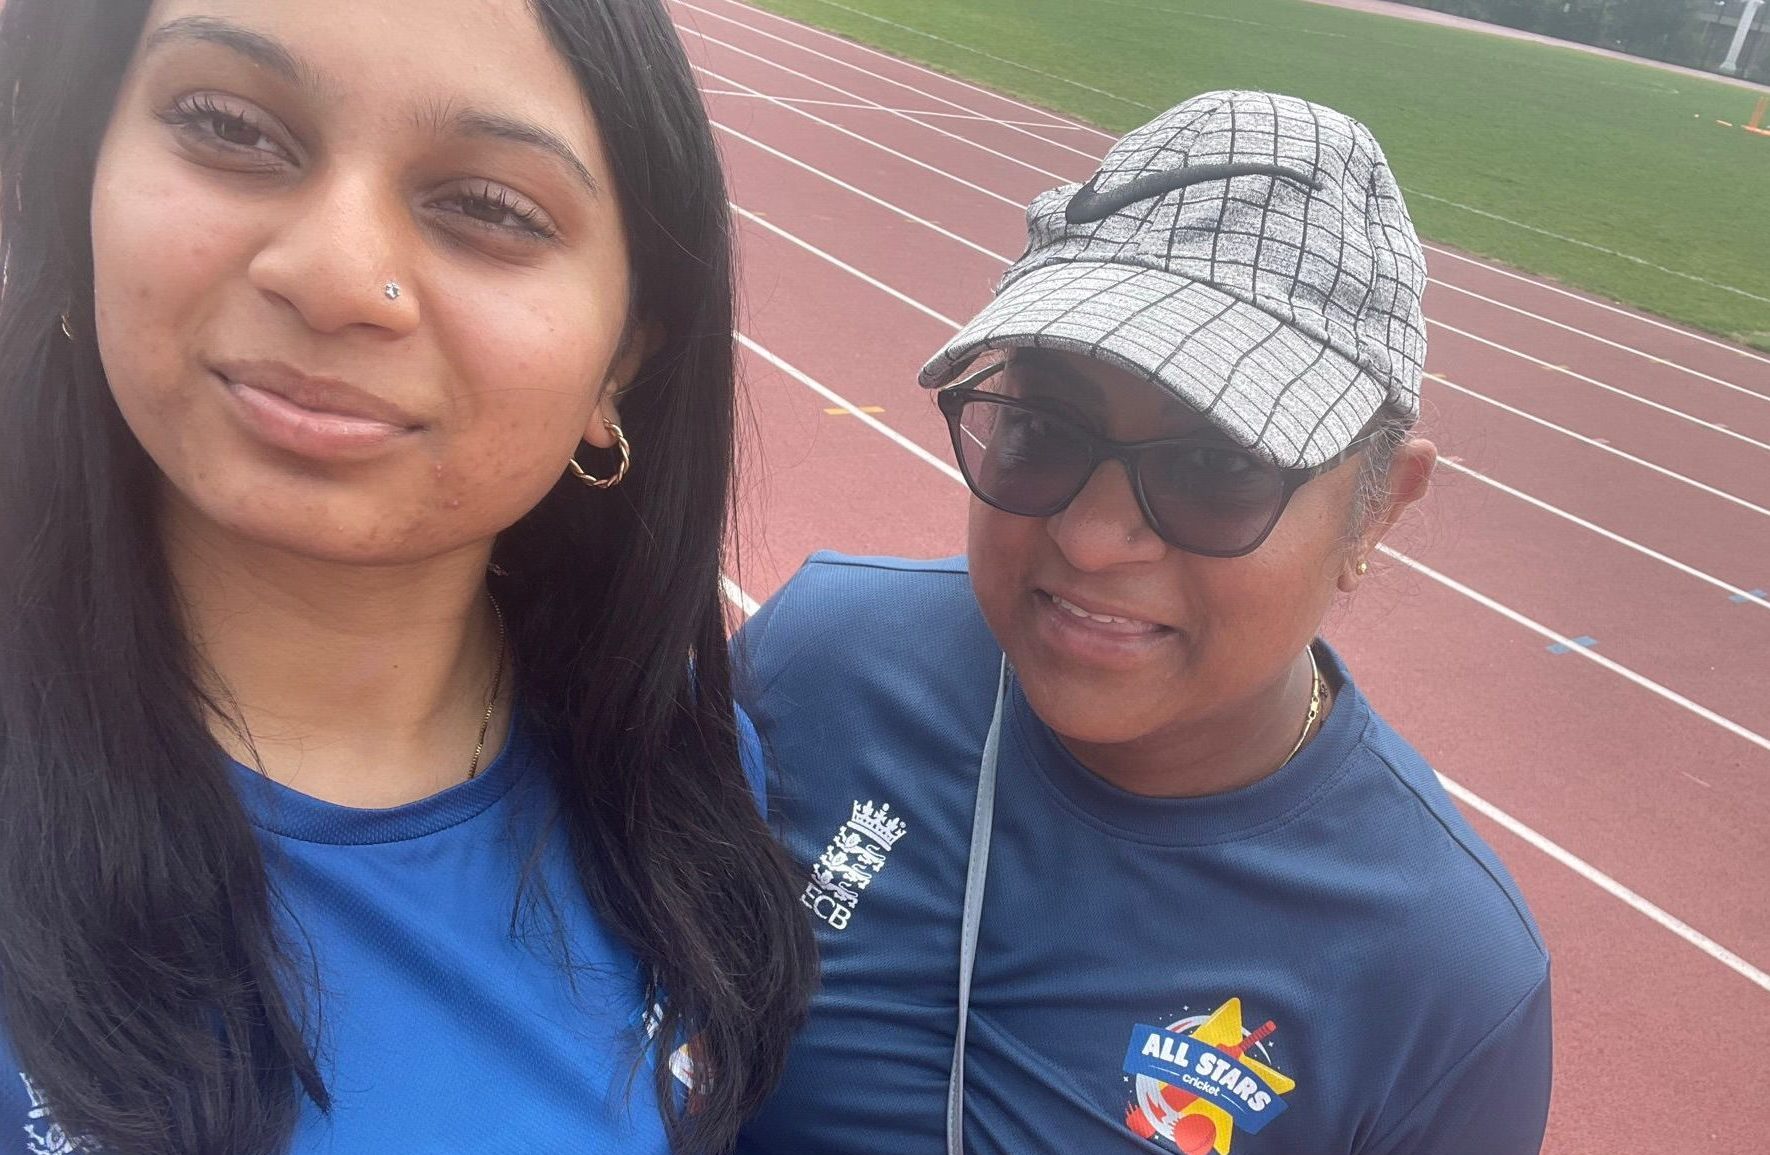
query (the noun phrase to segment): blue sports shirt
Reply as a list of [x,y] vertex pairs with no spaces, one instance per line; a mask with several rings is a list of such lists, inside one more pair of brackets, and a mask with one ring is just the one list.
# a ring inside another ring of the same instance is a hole
[[[387,810],[351,809],[307,797],[237,765],[232,770],[265,851],[268,869],[295,923],[295,942],[310,946],[318,968],[321,1070],[334,1101],[329,1117],[307,1104],[298,1124],[291,1155],[382,1155],[399,1151],[464,1155],[535,1151],[589,1155],[663,1155],[668,1150],[653,1089],[639,966],[602,924],[577,881],[563,833],[549,834],[534,865],[546,897],[517,895],[554,799],[541,742],[519,725],[501,755],[476,778],[411,804]],[[86,1150],[66,1135],[0,1038],[0,1154],[71,1155]],[[760,785],[754,733],[740,716],[746,768]]]
[[[967,1056],[965,1147],[970,1155],[1168,1152],[1232,1155],[1527,1155],[1539,1151],[1550,1094],[1550,1012],[1547,952],[1513,881],[1456,810],[1425,762],[1374,713],[1330,650],[1317,646],[1338,695],[1323,728],[1298,757],[1270,777],[1232,793],[1178,800],[1132,796],[1077,763],[1011,685],[1001,740],[993,840],[973,985]],[[739,1150],[749,1155],[932,1155],[944,1151],[945,1101],[955,1023],[960,919],[979,759],[994,704],[1001,654],[976,607],[963,561],[915,562],[818,554],[760,611],[739,637],[740,693],[770,757],[770,808],[803,874],[802,903],[816,921],[824,967],[823,987],[780,1090],[747,1131]]]

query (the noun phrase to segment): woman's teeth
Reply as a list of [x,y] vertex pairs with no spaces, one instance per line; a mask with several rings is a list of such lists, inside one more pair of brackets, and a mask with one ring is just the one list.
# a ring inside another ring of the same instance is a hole
[[1074,616],[1102,624],[1131,625],[1149,625],[1141,620],[1094,613],[1086,610],[1055,594],[1047,594],[1049,598],[1057,607]]

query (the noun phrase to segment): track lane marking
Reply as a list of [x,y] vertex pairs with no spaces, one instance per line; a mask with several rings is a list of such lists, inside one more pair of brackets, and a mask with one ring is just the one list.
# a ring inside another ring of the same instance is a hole
[[[1082,131],[1112,144],[1117,137],[1085,122],[991,90],[912,61],[771,12],[731,0],[740,10],[784,24],[797,32],[810,34],[987,97],[1058,121],[1048,127]],[[1645,325],[1769,365],[1769,355],[1603,301],[1583,293],[1571,291],[1544,279],[1515,272],[1498,264],[1424,241],[1424,248],[1433,252]],[[850,61],[819,51],[802,42],[680,0],[673,1],[862,74],[910,91],[921,93],[948,106],[973,111],[989,119],[988,113],[870,70]],[[1016,132],[1098,163],[1099,155],[1018,127]],[[1644,351],[1634,350],[1646,358],[1694,373],[1698,371]],[[1576,326],[1564,326],[1584,335],[1606,340]],[[1442,281],[1449,288],[1461,288]]]
[[[1490,476],[1469,466],[1458,458],[1441,454],[1439,464],[1550,514],[1723,591],[1741,604],[1752,604],[1770,610],[1770,597],[1733,584]],[[954,331],[962,327],[961,323],[780,226],[732,202],[731,207],[737,215]]]
[[[1563,434],[1769,518],[1770,510],[1745,499],[1609,445],[1606,441],[1584,435],[1461,385],[1456,384],[1439,374],[1426,372],[1425,376],[1501,409]],[[714,119],[713,126],[784,160],[807,172],[853,193],[897,215],[943,235],[1006,265],[1012,263],[1013,258],[991,250],[872,193],[867,192],[805,161],[767,145]]]

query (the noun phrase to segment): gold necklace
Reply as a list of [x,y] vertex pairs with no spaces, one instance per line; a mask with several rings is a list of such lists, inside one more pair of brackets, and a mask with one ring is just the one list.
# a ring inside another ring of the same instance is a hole
[[[506,662],[506,627],[501,608],[494,597],[488,592],[488,599],[491,603],[498,627],[498,660],[485,711],[479,728],[477,744],[467,774],[468,781],[474,779],[477,775],[484,750],[485,742],[498,700]],[[247,747],[254,767],[261,776],[269,777],[255,748],[248,738]]]
[[1324,682],[1312,646],[1307,649],[1312,671],[1312,692],[1310,704],[1302,731],[1295,745],[1281,764],[1281,768],[1294,758],[1303,746],[1320,715],[1324,694]]
[[[467,774],[468,781],[474,779],[478,772],[483,754],[486,739],[498,699],[505,668],[506,654],[506,627],[501,608],[489,591],[487,595],[493,609],[498,628],[498,660],[485,711],[479,730],[477,743]],[[1311,717],[1315,716],[1313,707]]]

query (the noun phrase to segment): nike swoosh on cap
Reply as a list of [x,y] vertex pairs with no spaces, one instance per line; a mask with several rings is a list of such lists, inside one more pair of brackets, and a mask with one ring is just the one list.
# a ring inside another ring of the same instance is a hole
[[1190,185],[1248,175],[1266,175],[1290,180],[1312,190],[1320,190],[1320,181],[1310,174],[1275,164],[1243,163],[1192,166],[1145,174],[1103,193],[1096,187],[1100,176],[1098,171],[1069,199],[1064,218],[1071,224],[1096,223],[1137,202],[1154,198]]

